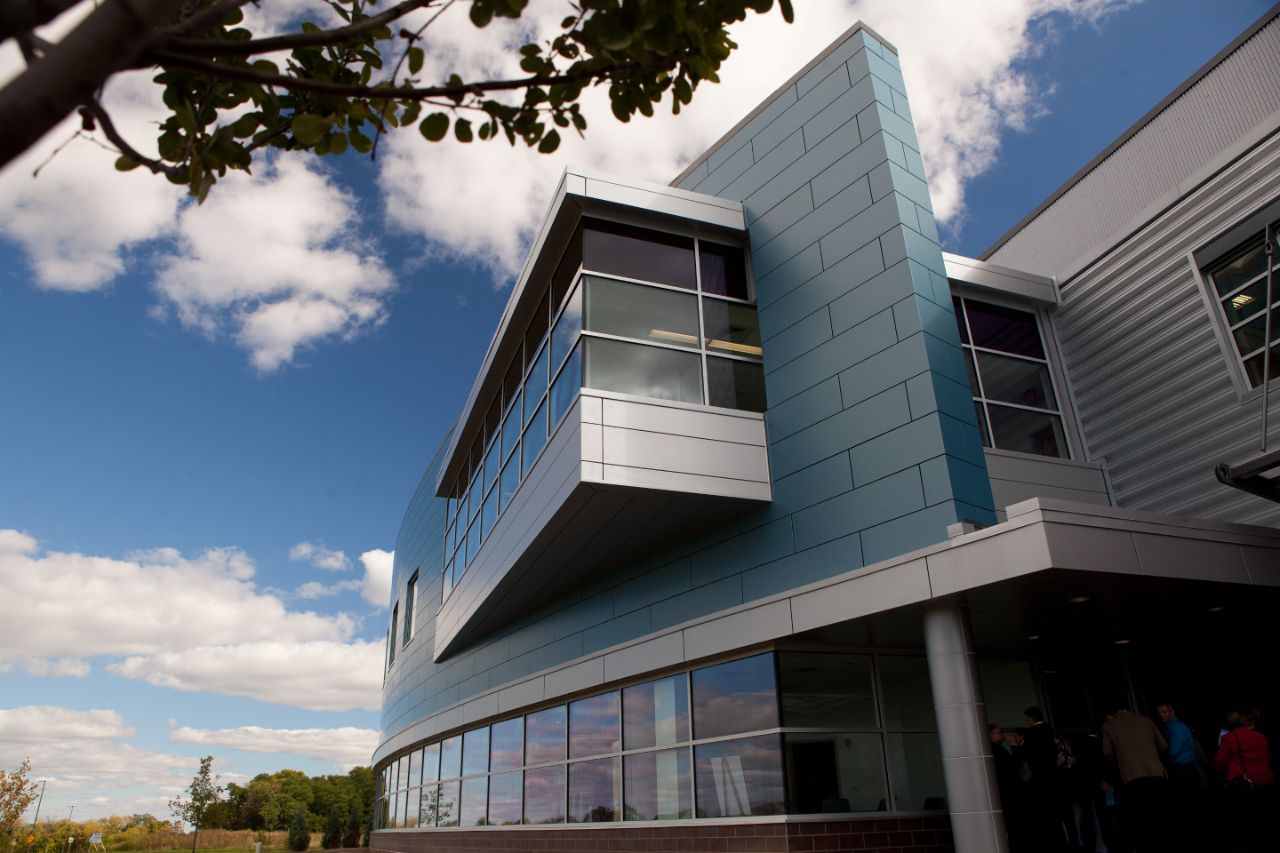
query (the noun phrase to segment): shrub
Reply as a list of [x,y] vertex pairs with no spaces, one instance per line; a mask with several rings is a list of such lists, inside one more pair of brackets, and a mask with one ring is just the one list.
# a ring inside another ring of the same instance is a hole
[[307,817],[305,811],[300,808],[296,813],[288,828],[287,846],[290,851],[305,851],[309,848],[311,838],[307,823]]

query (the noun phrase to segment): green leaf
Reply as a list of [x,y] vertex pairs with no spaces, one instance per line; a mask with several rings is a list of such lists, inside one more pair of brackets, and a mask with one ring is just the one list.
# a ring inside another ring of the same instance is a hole
[[422,68],[424,61],[424,52],[422,48],[418,47],[412,47],[407,50],[407,55],[409,70],[411,74],[417,74]]
[[450,123],[449,117],[445,113],[435,112],[423,119],[419,126],[419,130],[428,141],[437,142],[444,138]]
[[470,18],[474,26],[481,28],[486,27],[490,22],[493,16],[493,8],[487,3],[473,2],[470,12]]
[[296,140],[304,146],[309,147],[316,145],[324,136],[329,126],[329,121],[321,116],[308,113],[294,115],[291,122],[291,129]]
[[462,118],[456,120],[454,127],[455,136],[459,142],[466,143],[472,142],[473,134],[469,120]]
[[560,138],[556,130],[552,130],[543,136],[537,147],[538,153],[548,154],[553,152],[559,147]]
[[368,153],[372,150],[373,144],[372,140],[358,130],[350,130],[348,135],[351,145],[356,151],[362,154]]
[[125,172],[130,171],[138,167],[140,164],[136,161],[126,156],[120,156],[115,162],[115,168],[119,171]]

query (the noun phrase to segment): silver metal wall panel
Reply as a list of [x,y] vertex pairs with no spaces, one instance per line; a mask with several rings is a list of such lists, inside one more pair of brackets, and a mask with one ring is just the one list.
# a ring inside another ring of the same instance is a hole
[[1275,18],[1241,45],[989,255],[986,260],[1047,275],[1058,275],[1080,267],[1123,235],[1137,217],[1164,196],[1177,191],[1183,183],[1280,110],[1280,18]]
[[985,455],[997,510],[1003,520],[1003,508],[1036,497],[1046,497],[1065,500],[1106,505],[1111,503],[1101,465],[1049,458],[1039,458],[987,449]]
[[1222,485],[1212,475],[1217,462],[1240,462],[1257,453],[1260,425],[1260,403],[1256,394],[1239,394],[1234,383],[1235,356],[1219,344],[1209,306],[1201,295],[1191,255],[1273,200],[1280,187],[1280,137],[1272,136],[1081,273],[1060,284],[1062,304],[1054,317],[1091,459],[1105,463],[1117,506],[1230,521],[1269,524],[1280,522],[1280,506]]

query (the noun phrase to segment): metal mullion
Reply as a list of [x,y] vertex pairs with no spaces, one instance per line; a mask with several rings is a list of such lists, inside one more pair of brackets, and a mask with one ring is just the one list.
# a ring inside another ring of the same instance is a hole
[[721,352],[720,350],[706,349],[706,354],[711,357],[722,358],[740,361],[753,364],[761,365],[763,360],[759,357],[752,357],[733,353]]
[[[1219,301],[1227,300],[1245,290],[1265,278],[1265,268],[1263,272],[1252,278],[1225,294],[1218,296]],[[1213,278],[1214,274],[1210,273],[1210,277]],[[1214,283],[1216,291],[1216,278]]]
[[703,305],[704,294],[702,289],[700,255],[698,238],[694,238],[695,279],[695,297],[697,301],[698,329],[698,344],[702,385],[702,402],[705,406],[710,404],[709,386],[709,378],[706,349],[706,335]]
[[590,276],[651,287],[687,294],[699,294],[700,290],[697,280],[693,289],[652,281],[632,278],[610,273],[595,272],[583,267],[582,275]]
[[[977,352],[996,355],[1038,364],[1048,365],[1048,359],[1034,357],[975,345],[971,344],[962,344],[963,347],[971,349]],[[1042,340],[1042,348],[1047,354],[1048,348],[1044,346]]]
[[[1248,324],[1263,316],[1266,312],[1266,308],[1260,308],[1259,310],[1234,324],[1228,326],[1229,330],[1234,332],[1235,330]],[[1280,307],[1280,301],[1278,301],[1271,306],[1272,310]]]
[[668,349],[674,351],[697,355],[699,350],[694,348],[615,335],[607,333],[592,331],[584,329],[581,334],[589,337],[658,348]]
[[878,717],[881,748],[882,769],[884,774],[887,803],[890,812],[897,811],[896,793],[893,776],[889,764],[885,713],[880,669],[879,665],[880,655],[872,654],[873,689],[875,693]]
[[1008,407],[1031,412],[1056,415],[1061,416],[1062,412],[1059,410],[1053,410],[1049,409],[1032,407],[1021,404],[1013,403],[1009,403],[996,399],[981,398],[984,404],[989,403],[993,405]]

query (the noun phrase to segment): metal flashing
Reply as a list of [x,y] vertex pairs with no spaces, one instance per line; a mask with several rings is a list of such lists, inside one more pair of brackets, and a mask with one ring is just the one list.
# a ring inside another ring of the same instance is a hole
[[948,278],[972,287],[1012,296],[1048,306],[1057,306],[1060,302],[1056,284],[1052,278],[950,253],[944,252],[943,257],[945,270]]

